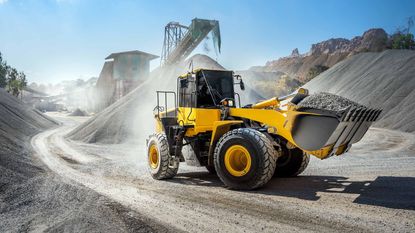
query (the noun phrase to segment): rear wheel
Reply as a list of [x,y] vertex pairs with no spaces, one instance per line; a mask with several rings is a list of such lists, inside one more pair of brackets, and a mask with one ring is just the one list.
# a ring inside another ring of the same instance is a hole
[[216,171],[214,165],[206,165],[205,167],[208,171],[210,174],[216,174]]
[[258,188],[266,184],[272,177],[275,170],[277,156],[270,140],[263,134],[251,128],[239,128],[229,132],[220,138],[214,152],[214,163],[216,171],[219,177],[225,185],[232,189],[247,190]]
[[150,173],[153,178],[158,180],[171,178],[175,176],[178,170],[178,162],[176,166],[170,166],[170,161],[171,157],[169,153],[169,148],[167,140],[165,134],[157,134],[150,136],[148,143],[147,152],[148,165]]
[[275,170],[274,176],[283,177],[291,177],[296,176],[302,173],[306,168],[309,162],[309,155],[305,153],[300,149],[299,148],[289,149],[284,146],[282,148],[282,156],[279,157],[277,161],[276,172]]

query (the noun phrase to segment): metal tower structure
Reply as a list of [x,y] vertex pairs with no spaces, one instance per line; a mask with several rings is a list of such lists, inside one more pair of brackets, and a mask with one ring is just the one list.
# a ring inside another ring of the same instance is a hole
[[180,24],[177,22],[169,22],[165,27],[164,39],[161,57],[161,64],[162,64],[166,61],[167,61],[168,57],[172,51],[176,48],[179,43],[188,31],[188,27]]
[[215,20],[211,20],[199,19],[195,18],[189,27],[181,25],[177,22],[171,22],[166,25],[163,45],[161,57],[161,65],[166,64],[170,64],[178,62],[185,59],[200,43],[212,30],[214,46],[220,51],[221,42],[219,26],[219,22]]

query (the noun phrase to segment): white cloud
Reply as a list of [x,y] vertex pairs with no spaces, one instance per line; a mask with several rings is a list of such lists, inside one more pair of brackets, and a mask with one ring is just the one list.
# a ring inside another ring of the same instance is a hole
[[0,5],[5,3],[9,0],[0,0]]

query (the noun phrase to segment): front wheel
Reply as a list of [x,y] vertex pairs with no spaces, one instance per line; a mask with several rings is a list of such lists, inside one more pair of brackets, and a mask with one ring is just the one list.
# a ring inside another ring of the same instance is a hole
[[[149,169],[151,176],[155,179],[159,180],[164,179],[168,179],[173,177],[177,174],[178,168],[178,163],[173,163],[171,166],[171,157],[169,153],[169,146],[167,141],[166,134],[160,133],[150,136],[148,143],[147,152],[147,157]],[[175,166],[172,165],[176,164]]]
[[216,175],[216,171],[214,165],[206,165],[205,167],[208,171],[210,174]]
[[250,128],[241,128],[230,131],[221,137],[215,149],[214,156],[214,163],[216,172],[223,183],[231,189],[248,190],[258,188],[266,184],[272,177],[275,170],[277,156],[270,140],[265,135],[258,131]]

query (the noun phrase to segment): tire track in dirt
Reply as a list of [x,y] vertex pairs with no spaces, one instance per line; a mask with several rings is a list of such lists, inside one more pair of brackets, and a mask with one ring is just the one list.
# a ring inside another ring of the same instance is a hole
[[[265,232],[286,231],[310,231],[331,232],[335,231],[352,232],[368,232],[383,226],[385,231],[394,227],[399,224],[394,222],[387,227],[382,224],[387,219],[391,221],[396,212],[386,209],[381,209],[370,206],[357,206],[351,205],[349,200],[354,198],[355,194],[343,194],[339,197],[337,193],[324,194],[320,201],[316,202],[272,195],[262,190],[251,192],[238,192],[225,189],[214,177],[211,181],[214,185],[194,185],[193,182],[204,175],[189,175],[194,177],[188,181],[182,178],[189,174],[180,174],[170,182],[164,181],[154,181],[146,177],[139,176],[128,180],[123,180],[122,176],[101,176],[78,169],[78,166],[96,166],[99,171],[99,165],[94,162],[109,158],[101,158],[97,155],[91,155],[73,148],[64,138],[65,133],[70,131],[74,126],[73,124],[65,124],[59,128],[44,132],[32,138],[32,145],[43,162],[52,170],[62,176],[69,178],[90,188],[118,202],[147,216],[157,222],[166,225],[185,231],[254,232],[260,230]],[[61,156],[79,161],[80,165],[66,162]],[[396,144],[402,144],[407,146],[407,139],[396,138]],[[376,216],[365,216],[372,212],[378,212],[383,214]],[[405,215],[411,212],[404,210]],[[409,220],[404,216],[403,220]]]
[[[246,230],[250,226],[252,232],[257,227],[250,225],[245,226],[239,223],[233,224],[227,220],[226,225],[219,224],[220,220],[217,216],[211,215],[206,215],[202,216],[198,208],[192,210],[190,202],[194,202],[194,200],[181,196],[174,200],[166,200],[166,190],[160,191],[147,186],[143,186],[135,187],[126,185],[119,181],[103,178],[104,179],[80,172],[73,168],[67,165],[65,161],[53,152],[57,147],[60,149],[61,145],[52,144],[52,147],[49,143],[63,142],[54,137],[61,137],[69,130],[61,127],[36,135],[32,140],[32,145],[40,158],[51,170],[62,176],[69,178],[121,203],[127,207],[132,208],[148,216],[152,216],[156,221],[160,221],[183,230],[196,229],[203,231],[219,231],[230,232]],[[257,224],[264,226],[271,225],[265,220],[258,219]],[[285,226],[280,229],[291,230],[297,229],[290,226]],[[233,214],[234,210],[230,209],[228,215]],[[179,199],[183,199],[181,202],[174,202]],[[277,229],[272,226],[268,229]],[[68,157],[74,157],[74,155],[69,155]],[[66,149],[66,145],[61,147]]]

